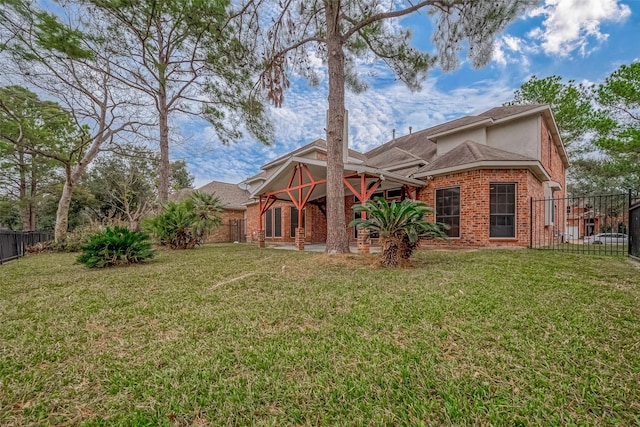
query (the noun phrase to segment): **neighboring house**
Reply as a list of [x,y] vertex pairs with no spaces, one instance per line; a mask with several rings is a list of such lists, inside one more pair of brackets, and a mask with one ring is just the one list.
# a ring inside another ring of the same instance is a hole
[[213,194],[218,197],[224,209],[221,215],[222,223],[209,234],[206,240],[208,242],[221,242],[244,241],[246,236],[245,223],[245,213],[247,209],[246,205],[249,201],[249,192],[245,189],[241,188],[238,184],[234,184],[217,181],[213,181],[195,190],[189,189],[182,189],[171,198],[177,200],[184,200],[194,191],[198,191],[206,193]]
[[566,209],[566,232],[568,241],[575,241],[583,238],[586,236],[591,236],[599,232],[602,223],[603,215],[596,212],[594,208],[580,200],[579,202],[573,204],[569,204]]
[[[436,212],[430,219],[450,225],[448,242],[428,241],[424,243],[463,246],[529,246],[532,230],[530,226],[530,200],[565,196],[565,176],[568,160],[551,109],[546,105],[495,107],[481,114],[465,117],[394,139],[366,153],[345,149],[344,164],[345,210],[347,225],[354,218],[353,205],[378,196],[399,200],[405,198],[418,199],[435,208]],[[252,201],[247,204],[247,238],[260,244],[294,242],[300,250],[306,242],[324,242],[326,238],[325,196],[326,192],[326,142],[317,140],[264,165],[261,172],[239,184],[249,190]],[[557,239],[565,227],[565,214],[550,202],[536,205],[536,217],[545,219],[534,225],[536,234],[543,233]],[[349,228],[348,233],[361,250],[368,250],[365,233]]]

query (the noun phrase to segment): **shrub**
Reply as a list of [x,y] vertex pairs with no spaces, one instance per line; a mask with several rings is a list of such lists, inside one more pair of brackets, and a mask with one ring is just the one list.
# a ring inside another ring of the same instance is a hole
[[126,265],[141,262],[154,256],[154,252],[146,234],[138,232],[133,232],[123,227],[106,228],[106,230],[91,237],[89,242],[82,246],[83,253],[77,258],[77,262],[85,265],[91,268],[100,268],[118,265]]
[[65,235],[63,239],[59,241],[51,241],[49,245],[49,249],[55,252],[79,252],[82,250],[82,246],[88,242],[92,236],[103,231],[101,228],[94,226],[82,226],[84,227],[79,227]]
[[366,213],[366,218],[359,218],[352,221],[349,226],[359,226],[379,235],[382,252],[381,263],[386,266],[397,266],[401,260],[408,260],[418,246],[420,238],[446,238],[446,234],[442,230],[446,225],[432,222],[425,219],[425,215],[434,211],[425,204],[414,200],[406,199],[399,202],[395,201],[389,204],[385,199],[379,197],[374,200],[367,200],[364,204],[354,206],[354,212]]
[[173,249],[191,249],[202,242],[207,233],[221,223],[220,213],[222,209],[219,199],[212,195],[195,191],[188,200],[180,203],[170,202],[166,204],[160,214],[143,222],[143,228],[155,237],[161,245],[166,245]]

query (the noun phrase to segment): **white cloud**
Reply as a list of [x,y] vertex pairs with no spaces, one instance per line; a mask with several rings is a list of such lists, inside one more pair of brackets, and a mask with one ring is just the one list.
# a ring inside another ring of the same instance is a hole
[[599,42],[605,41],[609,35],[602,32],[600,27],[601,23],[609,21],[618,22],[625,20],[632,12],[628,5],[622,4],[617,0],[546,0],[543,6],[531,11],[529,16],[545,16],[542,26],[535,28],[528,33],[528,37],[541,41],[541,46],[545,53],[550,55],[567,56],[577,49],[583,57],[589,54],[589,42],[593,39]]
[[[349,147],[363,153],[391,139],[395,128],[397,137],[409,133],[409,126],[415,132],[460,116],[474,114],[502,104],[512,96],[513,88],[499,80],[477,82],[466,87],[443,91],[437,87],[437,78],[433,77],[426,81],[421,92],[412,93],[400,81],[356,95],[347,92],[346,105],[349,112]],[[226,146],[211,141],[199,144],[188,143],[172,150],[172,158],[186,158],[190,172],[196,176],[196,186],[201,186],[212,180],[238,182],[260,171],[260,166],[284,154],[319,138],[325,138],[324,132],[327,91],[326,84],[302,91],[288,92],[283,108],[272,110],[276,133],[276,142],[269,147],[247,140]],[[200,133],[203,140],[213,139],[213,132],[205,127]]]
[[523,69],[528,70],[530,63],[528,56],[530,54],[535,53],[535,47],[527,43],[523,39],[507,34],[505,34],[497,39],[494,45],[493,56],[492,60],[502,67],[506,67],[508,65],[516,64]]

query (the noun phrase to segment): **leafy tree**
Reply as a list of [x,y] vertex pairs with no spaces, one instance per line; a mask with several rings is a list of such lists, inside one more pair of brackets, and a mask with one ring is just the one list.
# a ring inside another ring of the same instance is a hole
[[598,107],[591,124],[597,135],[594,144],[608,155],[608,160],[605,164],[604,170],[617,178],[615,183],[620,190],[629,188],[640,189],[640,62],[636,62],[629,65],[622,65],[616,70],[595,90],[594,97]]
[[221,223],[220,214],[223,210],[219,199],[211,194],[194,192],[189,199],[181,203],[169,202],[164,206],[161,213],[144,221],[142,226],[158,240],[161,245],[166,245],[173,249],[191,249],[202,242],[207,233]]
[[508,105],[539,103],[546,103],[551,105],[563,142],[569,147],[568,154],[571,165],[569,172],[569,190],[575,194],[596,194],[622,192],[629,188],[635,189],[640,188],[640,171],[637,166],[640,161],[640,82],[640,63],[635,63],[630,65],[624,65],[614,72],[601,84],[588,87],[577,85],[572,81],[563,84],[561,77],[555,76],[539,79],[534,76],[515,92],[513,100]]
[[193,188],[194,182],[194,176],[190,174],[187,168],[187,164],[185,160],[177,160],[170,163],[170,168],[171,172],[170,177],[170,188],[171,192],[175,192],[185,188]]
[[564,145],[571,151],[579,151],[577,146],[589,129],[589,123],[592,112],[592,108],[589,95],[590,88],[571,80],[566,83],[562,83],[562,78],[556,75],[540,79],[534,75],[517,90],[515,91],[513,100],[504,105],[549,104],[553,112]]
[[[157,197],[156,188],[158,158],[150,153],[137,150],[133,147],[129,147],[127,155],[115,153],[111,153],[100,156],[86,174],[82,182],[93,195],[93,199],[86,207],[91,213],[91,218],[103,224],[127,224],[130,230],[137,230],[141,219],[149,214],[157,206]],[[194,179],[187,170],[185,161],[180,160],[171,163],[171,187],[176,190],[191,187]]]
[[[142,110],[146,105],[145,101],[131,96],[123,82],[114,77],[111,71],[117,66],[104,52],[109,50],[110,37],[90,37],[79,29],[85,24],[81,16],[68,17],[70,24],[64,23],[56,15],[40,8],[35,3],[21,0],[0,0],[0,31],[4,37],[0,50],[0,73],[20,76],[27,85],[35,87],[55,98],[72,117],[73,126],[65,127],[67,146],[64,150],[38,150],[38,154],[46,156],[63,164],[65,180],[56,215],[55,240],[62,239],[68,228],[68,216],[74,190],[87,166],[92,162],[104,146],[115,143],[117,137],[124,137],[125,131],[136,135],[145,124]],[[77,12],[76,6],[65,9]],[[22,141],[17,140],[14,144],[21,145]],[[60,11],[66,8],[55,8]]]
[[431,222],[425,219],[425,215],[434,211],[423,203],[408,199],[398,202],[394,201],[389,204],[384,198],[378,197],[374,200],[368,200],[364,204],[354,206],[354,211],[362,213],[366,217],[353,220],[349,225],[361,227],[379,235],[380,242],[382,249],[381,263],[385,266],[397,266],[401,260],[407,260],[418,246],[420,238],[446,238],[446,234],[442,230],[445,225]]
[[18,229],[22,226],[21,222],[20,213],[14,200],[10,199],[6,196],[0,195],[0,229],[5,227],[14,230]]
[[[202,0],[198,1],[168,0],[140,1],[116,0],[87,0],[87,4],[98,7],[84,7],[98,37],[108,34],[112,41],[109,49],[95,54],[107,56],[118,64],[110,70],[111,74],[151,105],[155,106],[160,153],[158,176],[158,197],[161,202],[167,202],[170,189],[169,120],[173,114],[195,115],[209,120],[223,144],[240,138],[242,125],[264,144],[271,140],[271,127],[261,103],[250,94],[253,88],[253,75],[259,62],[238,38],[234,21],[240,13],[233,11],[228,0]],[[82,2],[75,2],[74,7],[83,8]]]
[[84,184],[92,194],[94,199],[87,207],[91,211],[94,218],[104,224],[119,224],[126,223],[131,231],[138,230],[140,220],[149,213],[156,204],[155,181],[156,165],[154,161],[145,155],[135,156],[121,156],[112,154],[99,157],[83,179]]
[[53,183],[59,175],[63,165],[55,157],[62,156],[69,151],[69,140],[76,128],[71,116],[56,103],[49,101],[41,101],[31,90],[18,86],[0,87],[0,183],[6,194],[12,198],[21,210],[22,230],[35,230],[37,226],[37,207],[43,200],[41,189]]
[[[266,70],[262,75],[261,84],[268,94],[268,98],[277,106],[282,105],[284,91],[289,85],[289,73],[296,72],[308,78],[311,83],[318,83],[318,78],[309,62],[311,52],[323,59],[328,68],[328,121],[326,130],[327,150],[327,214],[328,232],[326,249],[328,253],[349,253],[349,243],[345,221],[343,176],[344,172],[343,143],[345,85],[357,92],[365,89],[366,85],[359,78],[356,66],[359,57],[377,58],[385,62],[409,88],[416,91],[432,66],[439,64],[445,72],[457,68],[460,63],[459,52],[467,45],[470,63],[477,68],[490,62],[494,36],[534,2],[530,0],[433,0],[388,2],[380,0],[347,1],[343,0],[292,0],[285,2],[271,2],[269,11],[278,10],[271,26],[265,28]],[[410,45],[411,31],[390,21],[425,9],[435,25],[432,39],[437,51],[435,56],[417,50]],[[258,23],[253,27],[249,26],[249,30],[258,31]]]

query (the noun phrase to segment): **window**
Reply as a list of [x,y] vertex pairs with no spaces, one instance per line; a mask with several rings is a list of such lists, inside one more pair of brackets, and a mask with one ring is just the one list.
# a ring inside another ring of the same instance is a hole
[[495,183],[490,183],[490,237],[495,238],[511,238],[515,237],[515,184]]
[[265,237],[282,237],[281,216],[281,208],[280,207],[276,208],[270,209],[265,212]]
[[436,222],[447,224],[450,228],[444,232],[450,237],[460,237],[460,187],[451,187],[451,188],[436,189]]
[[390,189],[392,190],[387,190],[386,193],[387,199],[389,199],[400,198],[402,195],[402,189]]
[[[290,214],[290,237],[295,238],[296,228],[298,228],[298,209],[295,207],[291,207]],[[306,214],[306,210],[303,210],[302,215],[302,226],[301,228],[305,229]]]
[[278,207],[274,209],[274,237],[282,237],[282,223],[281,212],[282,208]]
[[268,209],[265,214],[265,236],[268,237],[272,237],[273,232],[272,223],[272,209]]

